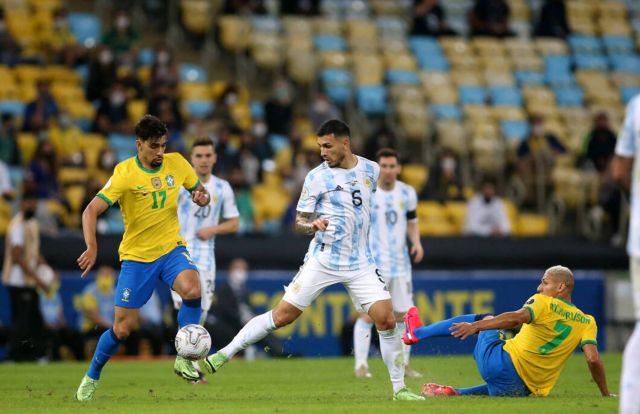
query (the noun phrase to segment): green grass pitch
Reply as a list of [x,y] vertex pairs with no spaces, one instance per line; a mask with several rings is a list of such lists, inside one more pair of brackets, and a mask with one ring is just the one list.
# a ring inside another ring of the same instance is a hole
[[[372,359],[369,366],[375,378],[368,380],[356,380],[353,376],[353,360],[349,358],[305,359],[264,359],[253,362],[235,360],[212,376],[208,385],[191,385],[177,378],[172,371],[172,361],[140,362],[114,361],[105,368],[95,399],[88,403],[76,403],[72,397],[88,363],[34,364],[0,364],[0,413],[176,413],[181,414],[202,413],[366,413],[506,413],[513,414],[532,413],[539,414],[562,413],[616,413],[618,402],[616,398],[602,398],[591,379],[582,355],[576,354],[569,361],[551,395],[546,398],[498,398],[476,397],[435,398],[420,402],[392,402],[391,388],[385,368],[380,359]],[[424,380],[407,380],[407,384],[416,392],[422,382],[436,382],[461,386],[477,385],[481,381],[471,357],[441,357],[413,357],[413,366],[425,374]],[[610,390],[618,392],[621,355],[605,353],[604,358]]]

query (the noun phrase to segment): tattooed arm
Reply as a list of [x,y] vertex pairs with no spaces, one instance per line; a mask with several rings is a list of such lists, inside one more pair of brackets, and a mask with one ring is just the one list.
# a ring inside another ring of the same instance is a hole
[[311,221],[312,213],[304,212],[297,211],[296,216],[295,225],[295,229],[298,233],[307,235],[311,235],[318,231],[325,231],[328,225],[328,220],[319,218]]

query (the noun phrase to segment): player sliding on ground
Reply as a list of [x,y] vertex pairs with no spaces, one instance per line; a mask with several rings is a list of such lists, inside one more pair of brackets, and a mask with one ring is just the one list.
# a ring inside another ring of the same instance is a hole
[[325,288],[336,283],[342,283],[348,290],[357,309],[368,314],[374,322],[379,334],[381,354],[390,375],[394,393],[393,400],[423,400],[421,396],[411,392],[405,387],[402,354],[401,333],[397,331],[390,295],[383,278],[379,275],[367,239],[371,218],[372,201],[380,170],[376,163],[353,154],[350,145],[350,130],[346,124],[337,120],[330,120],[321,125],[317,133],[317,139],[324,162],[307,175],[297,207],[296,230],[301,233],[313,236],[303,266],[287,287],[283,298],[274,309],[250,320],[227,346],[203,361],[204,368],[212,373],[217,371],[238,352],[259,341],[271,332],[295,321],[302,313]]
[[[188,253],[185,240],[179,234],[179,225],[177,211],[179,188],[184,187],[190,192],[192,202],[203,208],[210,203],[210,195],[200,182],[192,167],[179,153],[165,154],[168,132],[166,126],[156,117],[145,115],[135,127],[137,155],[121,162],[115,168],[112,177],[86,208],[82,216],[83,232],[87,248],[78,259],[79,268],[84,269],[83,278],[95,264],[97,253],[96,228],[97,217],[116,202],[120,204],[125,230],[119,249],[119,255],[122,262],[115,293],[114,323],[112,328],[103,333],[98,342],[91,364],[74,397],[80,401],[87,401],[93,398],[103,367],[117,351],[121,342],[127,338],[139,326],[139,310],[149,300],[159,279],[180,295],[183,301],[177,316],[179,327],[199,322],[201,314],[201,292],[197,269]],[[189,381],[198,381],[199,375],[190,360],[177,356],[174,367],[176,374]]]
[[[423,327],[416,308],[411,308],[406,316],[406,332],[403,339],[406,344],[414,344],[433,337],[452,336],[463,340],[475,334],[479,334],[473,354],[480,374],[487,383],[469,388],[457,388],[430,383],[422,385],[422,394],[426,396],[486,395],[515,397],[532,395],[547,396],[555,384],[565,363],[577,347],[581,347],[593,378],[603,396],[611,396],[608,390],[604,368],[598,352],[596,339],[597,327],[594,317],[585,314],[570,301],[574,285],[573,274],[567,267],[555,266],[546,270],[535,295],[528,299],[520,310],[501,314],[497,316],[469,314],[455,317]],[[506,341],[501,338],[500,329],[512,329],[522,324],[522,329],[515,337]]]

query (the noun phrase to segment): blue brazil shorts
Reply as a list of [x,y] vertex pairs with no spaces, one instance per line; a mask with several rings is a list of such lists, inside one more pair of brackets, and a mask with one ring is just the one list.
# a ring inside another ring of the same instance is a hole
[[197,270],[185,246],[179,246],[152,262],[143,262],[128,260],[122,261],[121,270],[119,275],[115,293],[115,306],[127,308],[141,308],[150,298],[159,279],[171,289],[175,280],[179,273],[186,269],[190,269]]
[[519,376],[512,363],[510,355],[503,348],[505,342],[500,337],[500,332],[497,330],[480,331],[473,355],[480,374],[487,384],[490,396],[510,396],[514,397],[527,396],[531,393]]

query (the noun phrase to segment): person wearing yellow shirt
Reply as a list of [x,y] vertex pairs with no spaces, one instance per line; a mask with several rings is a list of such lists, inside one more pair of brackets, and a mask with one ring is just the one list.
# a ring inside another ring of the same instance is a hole
[[[497,316],[468,314],[455,317],[426,326],[422,326],[417,309],[412,307],[405,318],[407,327],[403,339],[409,346],[427,338],[450,336],[463,340],[478,333],[478,339],[473,353],[479,372],[487,383],[469,388],[457,388],[432,383],[422,384],[422,394],[426,396],[487,395],[494,396],[547,396],[555,384],[566,362],[578,346],[582,349],[592,376],[603,396],[611,396],[608,389],[604,368],[597,349],[597,327],[595,319],[590,315],[585,314],[570,301],[575,282],[572,272],[564,266],[553,266],[545,271],[536,294],[527,300],[520,310],[501,314]],[[514,338],[506,340],[502,338],[500,329],[512,329],[522,324],[522,329]]]
[[[84,210],[82,217],[83,232],[87,248],[77,260],[85,276],[95,264],[97,253],[96,227],[97,217],[115,203],[119,202],[125,230],[119,249],[121,269],[115,291],[114,325],[100,337],[91,364],[74,397],[80,401],[87,401],[93,398],[102,369],[118,348],[119,344],[138,328],[139,310],[150,298],[159,279],[182,297],[182,305],[178,313],[178,323],[180,327],[190,324],[198,324],[201,310],[201,293],[198,272],[186,248],[186,241],[181,237],[177,211],[179,189],[183,187],[189,191],[193,202],[202,207],[210,203],[210,195],[201,184],[191,165],[178,153],[165,154],[167,142],[167,127],[156,117],[146,114],[135,127],[137,155],[117,164],[110,179]],[[175,373],[188,381],[197,381],[200,375],[189,360],[177,356],[174,366]]]

